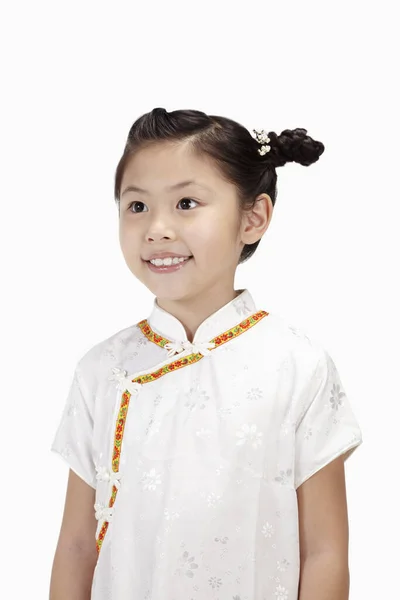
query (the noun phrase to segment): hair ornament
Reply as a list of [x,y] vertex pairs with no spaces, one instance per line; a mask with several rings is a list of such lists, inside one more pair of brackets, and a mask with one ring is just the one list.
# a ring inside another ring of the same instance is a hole
[[267,133],[263,130],[257,130],[253,129],[254,135],[255,133],[255,138],[257,142],[261,144],[261,148],[258,149],[259,154],[262,156],[269,152],[271,148],[268,144],[270,142],[270,138],[269,138]]

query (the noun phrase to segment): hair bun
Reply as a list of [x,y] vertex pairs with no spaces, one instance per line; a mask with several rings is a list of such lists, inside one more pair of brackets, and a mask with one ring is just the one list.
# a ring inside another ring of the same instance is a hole
[[320,156],[324,151],[324,146],[321,142],[313,140],[310,136],[307,135],[307,130],[302,128],[297,128],[293,130],[286,129],[279,135],[273,132],[269,132],[271,150],[268,154],[268,162],[272,163],[276,168],[284,165],[288,162],[296,162],[304,166],[308,166],[318,160]]

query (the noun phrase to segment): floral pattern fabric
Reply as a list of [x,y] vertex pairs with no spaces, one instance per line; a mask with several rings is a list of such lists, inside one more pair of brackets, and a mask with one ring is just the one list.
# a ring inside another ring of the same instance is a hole
[[[97,491],[94,513],[99,522],[95,539],[99,553],[91,592],[94,600],[121,600],[132,597],[150,600],[272,600],[297,600],[299,573],[299,538],[296,488],[340,454],[348,458],[363,439],[332,358],[325,349],[277,315],[257,309],[249,290],[239,290],[238,296],[205,320],[198,329],[191,344],[181,323],[155,303],[148,319],[121,331],[90,349],[78,362],[52,449],[85,481]],[[170,368],[178,360],[180,368]]]

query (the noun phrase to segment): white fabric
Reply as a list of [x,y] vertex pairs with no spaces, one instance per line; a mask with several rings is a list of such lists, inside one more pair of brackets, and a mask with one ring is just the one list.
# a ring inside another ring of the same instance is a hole
[[192,600],[297,600],[299,576],[299,539],[296,488],[314,473],[348,450],[347,457],[362,441],[361,432],[344,391],[335,364],[326,350],[279,316],[271,313],[240,335],[207,353],[209,341],[258,311],[249,290],[240,290],[240,294],[201,324],[191,345],[180,321],[159,307],[156,300],[148,320],[152,330],[168,339],[172,345],[163,348],[148,340],[136,324],[123,330],[90,349],[78,363],[66,405],[52,449],[62,455],[75,472],[95,489],[99,534],[116,478],[112,479],[112,458],[115,424],[123,391],[128,387],[130,379],[154,371],[193,352],[204,351],[203,359],[144,384],[133,384],[122,447],[117,496],[94,574],[92,599]]
[[97,473],[96,480],[110,482],[111,486],[115,486],[118,490],[120,487],[120,479],[121,475],[119,472],[109,471],[106,466],[96,467]]

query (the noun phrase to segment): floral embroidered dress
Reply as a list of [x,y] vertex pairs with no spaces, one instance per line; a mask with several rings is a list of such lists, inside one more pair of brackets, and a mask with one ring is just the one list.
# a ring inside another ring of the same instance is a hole
[[180,321],[154,303],[149,318],[127,328],[91,348],[78,363],[52,449],[64,457],[72,470],[96,490],[95,518],[99,519],[95,542],[99,553],[93,579],[92,599],[97,600],[297,600],[299,577],[299,539],[296,489],[312,475],[341,454],[349,456],[362,441],[362,434],[344,391],[336,367],[328,352],[278,315],[257,309],[249,290],[244,290],[200,325],[191,344]]

